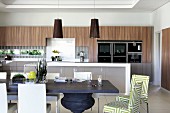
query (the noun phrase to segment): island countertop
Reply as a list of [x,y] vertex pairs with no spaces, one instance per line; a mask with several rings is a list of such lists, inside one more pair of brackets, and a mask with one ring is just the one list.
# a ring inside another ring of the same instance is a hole
[[85,66],[92,67],[90,66],[95,67],[102,67],[100,66],[105,67],[130,67],[130,63],[99,63],[85,62],[47,62],[47,65],[50,66]]
[[[103,80],[108,80],[113,84],[119,89],[120,93],[123,93],[128,94],[130,89],[130,82],[131,64],[129,63],[100,63],[82,62],[62,62],[64,61],[59,62],[55,62],[49,61],[51,62],[47,62],[48,68],[48,72],[51,73],[60,73],[60,76],[74,77],[74,71],[81,72],[92,72],[93,78],[95,81],[98,77],[98,75],[102,75]],[[25,66],[27,72],[31,71],[31,70],[35,69],[36,64],[35,63],[33,64],[27,64],[23,65]]]

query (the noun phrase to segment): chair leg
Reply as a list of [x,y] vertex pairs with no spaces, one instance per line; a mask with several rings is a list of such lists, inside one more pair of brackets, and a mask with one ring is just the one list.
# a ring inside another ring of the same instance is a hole
[[149,113],[149,106],[147,101],[147,113]]
[[99,107],[100,102],[99,104],[99,97],[98,99],[98,113],[101,111],[99,111],[100,109],[100,105]]
[[57,99],[56,106],[56,113],[60,113],[60,106],[58,101]]

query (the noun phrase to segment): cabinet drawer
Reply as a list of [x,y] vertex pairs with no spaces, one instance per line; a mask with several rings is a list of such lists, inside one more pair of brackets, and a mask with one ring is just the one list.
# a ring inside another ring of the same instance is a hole
[[99,55],[98,59],[98,63],[99,62],[111,63],[111,57],[100,57]]
[[113,62],[116,63],[126,63],[126,57],[113,57]]

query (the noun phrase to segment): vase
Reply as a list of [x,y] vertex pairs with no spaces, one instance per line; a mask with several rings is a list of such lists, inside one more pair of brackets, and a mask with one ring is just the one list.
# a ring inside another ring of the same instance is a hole
[[36,70],[37,68],[36,79],[36,83],[46,83],[46,79],[47,69],[47,63],[45,59],[41,60],[37,63],[37,67]]
[[37,83],[46,83],[47,82],[46,77],[46,73],[45,75],[43,74],[37,73],[36,82]]
[[46,76],[42,76],[37,79],[37,83],[47,83]]

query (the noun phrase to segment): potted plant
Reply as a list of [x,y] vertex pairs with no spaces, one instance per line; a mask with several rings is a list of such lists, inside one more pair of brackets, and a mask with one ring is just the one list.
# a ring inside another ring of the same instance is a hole
[[55,61],[57,59],[53,56],[51,56],[52,61]]

